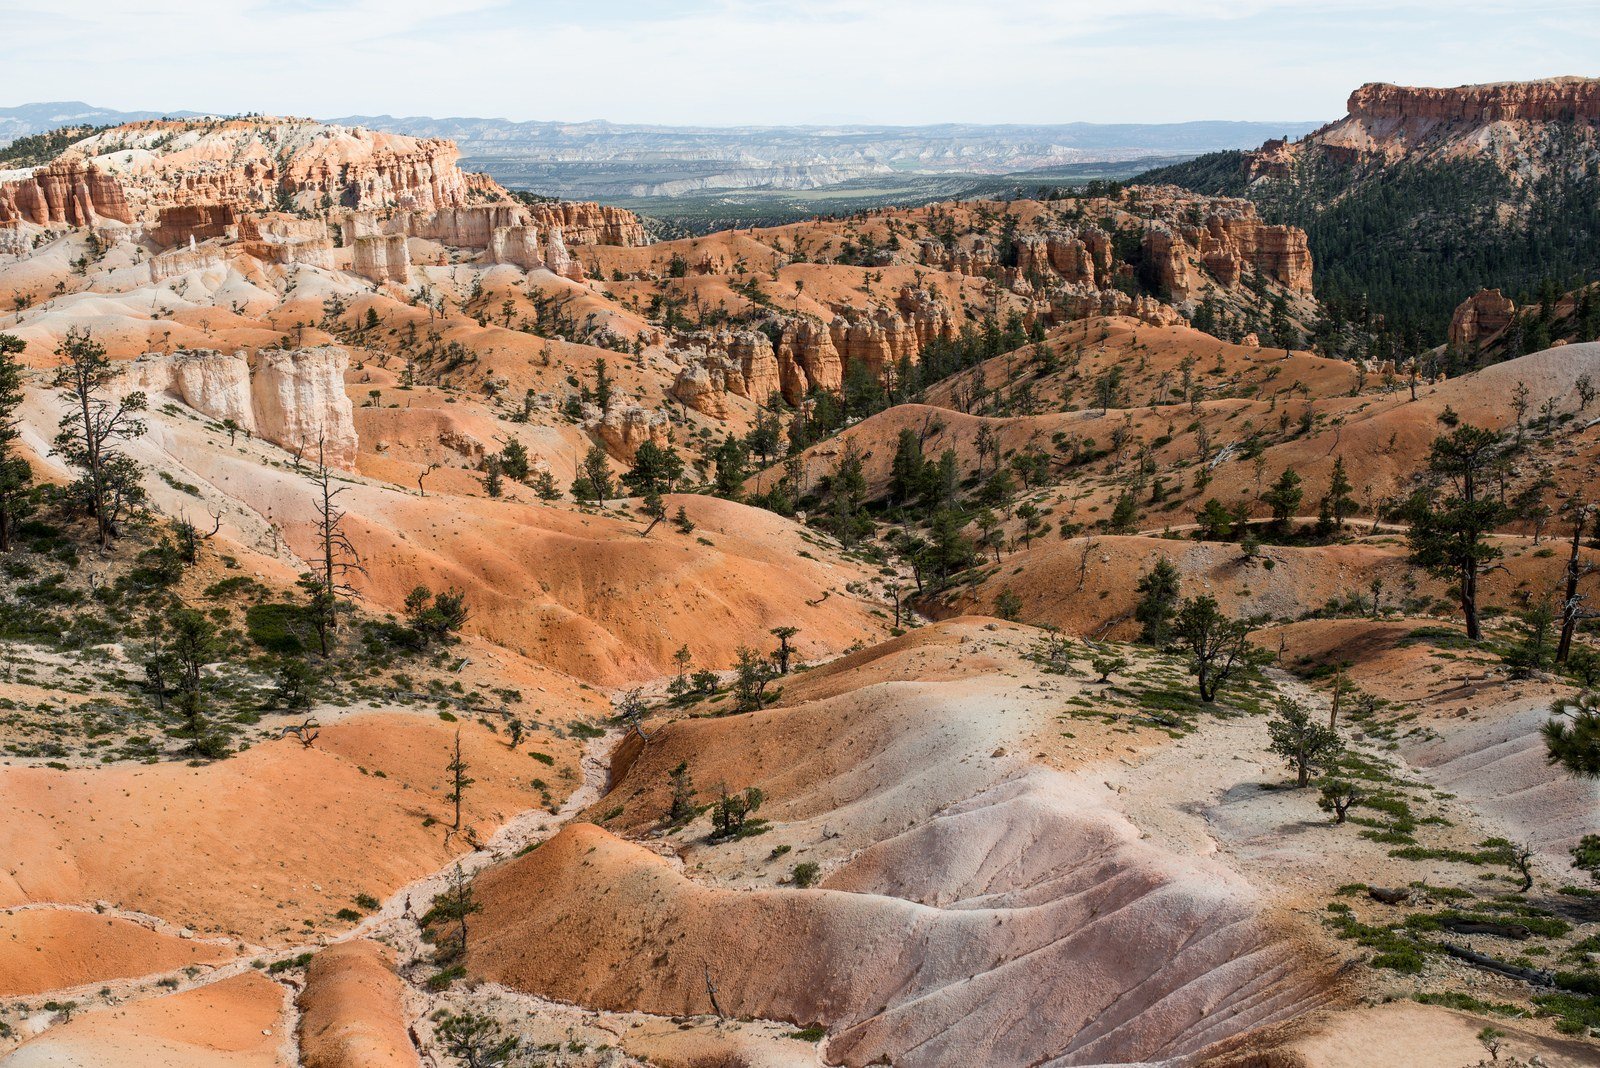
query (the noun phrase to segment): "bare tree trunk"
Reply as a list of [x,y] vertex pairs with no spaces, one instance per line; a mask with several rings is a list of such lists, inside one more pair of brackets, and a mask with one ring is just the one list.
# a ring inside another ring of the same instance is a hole
[[1583,575],[1580,559],[1581,536],[1588,516],[1587,506],[1578,509],[1575,516],[1566,575],[1565,595],[1563,601],[1561,630],[1555,660],[1556,664],[1566,664],[1580,617],[1581,602],[1578,596],[1579,582]]

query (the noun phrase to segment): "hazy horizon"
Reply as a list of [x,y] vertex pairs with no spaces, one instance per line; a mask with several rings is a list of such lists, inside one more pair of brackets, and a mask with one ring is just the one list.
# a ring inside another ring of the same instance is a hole
[[[1600,47],[1592,3],[1566,0],[1517,4],[1491,0],[1356,0],[1331,11],[1309,0],[1131,0],[1113,11],[1079,1],[1024,0],[977,14],[954,0],[792,0],[695,0],[667,5],[625,1],[578,13],[554,3],[463,0],[447,13],[422,0],[290,0],[286,3],[14,0],[0,54],[16,103],[81,101],[116,110],[242,112],[314,116],[377,115],[668,126],[725,126],[1167,124],[1198,121],[1300,122],[1338,118],[1350,91],[1366,80],[1444,86],[1586,73]],[[190,39],[203,46],[173,59],[174,42]]]

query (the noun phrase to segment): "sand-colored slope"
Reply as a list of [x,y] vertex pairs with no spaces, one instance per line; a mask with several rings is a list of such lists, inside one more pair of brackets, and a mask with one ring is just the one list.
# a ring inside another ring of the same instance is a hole
[[[924,398],[931,404],[961,410],[960,398],[993,394],[1009,400],[1023,383],[1042,409],[1086,408],[1095,405],[1094,381],[1115,368],[1124,397],[1133,405],[1163,405],[1183,403],[1183,366],[1187,360],[1196,396],[1203,399],[1224,396],[1270,396],[1308,390],[1316,397],[1333,398],[1349,392],[1356,384],[1356,369],[1351,363],[1300,352],[1230,343],[1186,326],[1155,326],[1127,316],[1108,316],[1076,321],[1050,331],[1043,345],[1032,345],[991,359],[931,387]],[[1041,349],[1055,355],[1055,371],[1040,368]]]
[[[474,973],[559,999],[672,1013],[705,1012],[709,971],[725,1011],[830,1025],[829,1057],[852,1066],[877,1060],[926,1064],[1016,1063],[1057,1056],[1072,1064],[1186,1054],[1322,999],[1328,980],[1317,964],[1298,962],[1247,883],[1213,860],[1167,853],[1143,843],[1091,767],[1065,775],[1026,759],[1061,700],[1057,685],[1019,687],[1030,630],[961,619],[931,627],[794,680],[777,709],[719,719],[678,721],[659,730],[593,812],[623,805],[613,824],[641,829],[660,817],[666,771],[684,759],[699,784],[759,785],[772,798],[760,812],[778,825],[769,834],[728,845],[704,846],[697,830],[678,845],[685,867],[593,825],[574,825],[532,854],[485,873],[478,883],[484,933],[469,953]],[[822,890],[782,890],[762,882],[763,856],[780,843],[825,866]]]
[[[1394,1001],[1313,1019],[1305,1034],[1292,1037],[1282,1045],[1255,1050],[1252,1043],[1206,1062],[1207,1068],[1396,1068],[1450,1068],[1494,1062],[1480,1037],[1486,1026],[1483,1017],[1407,1001]],[[1537,1035],[1502,1017],[1491,1026],[1499,1033],[1499,1063],[1528,1063],[1531,1057],[1550,1068],[1582,1068],[1595,1064],[1595,1049],[1592,1044]]]
[[1435,649],[1432,640],[1415,636],[1420,627],[1438,628],[1437,622],[1420,620],[1326,620],[1278,627],[1272,641],[1281,633],[1287,661],[1309,666],[1336,661],[1349,663],[1349,678],[1362,689],[1394,704],[1384,717],[1407,716],[1398,746],[1407,761],[1436,788],[1457,795],[1502,836],[1534,846],[1550,879],[1564,881],[1571,878],[1569,851],[1582,836],[1600,831],[1600,783],[1579,779],[1549,767],[1541,731],[1555,698],[1575,692],[1567,680],[1552,678],[1512,679],[1492,651],[1475,652],[1467,648]]
[[280,986],[254,972],[170,996],[137,1001],[126,1005],[86,1012],[24,1045],[1,1063],[8,1068],[289,1068],[285,1053],[285,992]]
[[331,945],[316,954],[307,970],[306,985],[298,999],[301,1063],[307,1068],[415,1068],[421,1063],[407,1033],[402,999],[403,989],[388,951],[372,941],[358,940]]
[[[1414,403],[1405,389],[1386,396],[1318,402],[1317,409],[1329,416],[1316,433],[1273,445],[1265,451],[1268,473],[1291,467],[1304,479],[1308,501],[1325,489],[1335,459],[1342,456],[1360,499],[1370,486],[1378,499],[1410,491],[1413,474],[1424,468],[1432,440],[1449,429],[1439,421],[1448,408],[1465,423],[1501,430],[1515,438],[1516,414],[1513,401],[1518,384],[1528,386],[1527,423],[1535,421],[1546,402],[1554,401],[1554,415],[1565,420],[1553,438],[1543,444],[1535,434],[1531,454],[1551,462],[1556,480],[1564,491],[1583,491],[1593,483],[1599,436],[1591,424],[1600,411],[1582,411],[1576,383],[1581,375],[1600,381],[1600,342],[1562,346],[1501,363],[1421,389]],[[1229,501],[1253,491],[1255,477],[1250,464],[1241,462],[1220,465],[1206,495]]]
[[[454,726],[418,714],[361,714],[323,728],[315,748],[304,749],[292,739],[258,745],[237,757],[197,768],[174,764],[70,771],[10,767],[0,779],[0,807],[10,815],[0,830],[0,906],[47,901],[81,903],[103,901],[209,934],[225,934],[265,945],[305,937],[308,921],[323,927],[359,893],[383,897],[467,848],[444,840],[451,817],[443,795]],[[467,796],[463,820],[485,836],[513,814],[538,803],[529,780],[549,771],[475,726],[465,725],[461,739],[476,782]]]
[[[871,605],[846,592],[846,586],[872,574],[866,566],[844,561],[806,537],[800,525],[765,511],[702,496],[669,496],[668,513],[682,506],[699,528],[690,536],[663,522],[645,539],[643,519],[522,502],[409,491],[368,481],[342,481],[337,504],[367,570],[350,578],[369,611],[401,611],[405,596],[418,584],[465,591],[472,615],[467,630],[560,671],[609,686],[653,677],[672,669],[672,654],[686,643],[699,666],[729,667],[741,645],[766,647],[771,627],[797,625],[803,655],[816,656],[878,637],[887,629]],[[316,496],[307,471],[296,472],[286,453],[258,442],[227,443],[227,436],[196,418],[155,412],[147,435],[129,444],[128,453],[151,470],[147,485],[156,504],[171,514],[223,511],[225,536],[295,572],[318,555]],[[25,439],[43,449],[59,412],[51,397],[33,394],[25,411]],[[158,471],[200,490],[200,500],[154,477]]]
[[[1337,604],[1352,611],[1357,598],[1370,611],[1373,581],[1382,582],[1381,606],[1389,611],[1408,598],[1424,597],[1447,611],[1454,610],[1447,583],[1433,579],[1409,563],[1403,537],[1385,534],[1343,544],[1263,547],[1251,561],[1236,544],[1130,535],[1035,539],[1031,545],[1003,556],[999,566],[987,557],[978,584],[956,588],[929,607],[940,614],[991,611],[1004,590],[1021,599],[1023,621],[1054,624],[1078,635],[1131,639],[1139,631],[1132,614],[1139,599],[1136,580],[1164,556],[1181,571],[1183,596],[1212,595],[1231,614],[1293,620]],[[1564,557],[1540,554],[1525,537],[1497,539],[1505,552],[1503,566],[1484,575],[1481,597],[1484,605],[1519,609],[1528,593],[1542,598],[1556,591],[1564,572]]]
[[229,947],[165,934],[126,919],[79,910],[28,909],[0,913],[0,997],[23,996],[71,988],[112,979],[145,976],[223,960],[233,955]]

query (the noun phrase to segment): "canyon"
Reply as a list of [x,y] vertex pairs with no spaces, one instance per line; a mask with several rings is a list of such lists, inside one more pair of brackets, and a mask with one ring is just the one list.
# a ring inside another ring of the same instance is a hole
[[[0,178],[0,371],[0,508],[11,543],[0,568],[0,1064],[10,1068],[445,1068],[456,1064],[692,1068],[1008,1064],[1256,1068],[1594,1064],[1600,1044],[1593,895],[1577,859],[1600,828],[1600,786],[1546,759],[1547,722],[1595,678],[1592,511],[1600,449],[1593,286],[1535,298],[1485,285],[1448,292],[1448,322],[1404,345],[1327,299],[1322,230],[1285,221],[1254,183],[1235,196],[1162,180],[913,204],[666,239],[649,220],[610,204],[518,194],[464,162],[438,125],[252,117],[140,119],[76,139],[52,159]],[[1372,171],[1424,152],[1453,167],[1485,125],[1527,146],[1591,105],[1590,82],[1559,80],[1446,91],[1363,86],[1343,123],[1239,159],[1235,181],[1348,148]],[[1460,577],[1416,547],[1454,485],[1439,458],[1470,432],[1490,443],[1471,637]],[[1038,130],[962,160],[907,133],[848,133],[866,166],[1006,167]],[[74,443],[74,418],[112,420],[100,469]],[[651,151],[667,133],[574,128],[569,135]],[[115,490],[116,520],[100,539],[97,478]],[[1516,158],[1483,141],[1472,165]]]

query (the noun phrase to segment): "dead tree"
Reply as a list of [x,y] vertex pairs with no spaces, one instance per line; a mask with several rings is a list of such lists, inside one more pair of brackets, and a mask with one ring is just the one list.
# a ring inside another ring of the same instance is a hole
[[300,724],[287,726],[283,728],[281,737],[295,736],[304,748],[311,748],[320,735],[320,725],[313,719],[308,718]]
[[709,1000],[716,1016],[720,1019],[724,1019],[725,1015],[717,998],[717,987],[712,978],[709,966],[704,968],[704,979]]
[[1590,505],[1578,505],[1572,509],[1573,525],[1561,617],[1561,629],[1555,659],[1556,664],[1565,664],[1569,657],[1574,637],[1579,623],[1591,615],[1584,610],[1584,599],[1579,590],[1580,581],[1595,571],[1595,565],[1581,561],[1580,551],[1582,535],[1591,515]]
[[343,529],[344,511],[338,507],[337,500],[349,487],[335,484],[333,475],[325,460],[325,441],[318,437],[318,465],[313,477],[317,490],[317,516],[314,526],[318,540],[319,559],[317,570],[302,577],[301,584],[310,596],[313,623],[317,631],[320,654],[329,657],[336,634],[339,595],[355,593],[348,580],[351,575],[366,574],[355,546]]
[[462,755],[460,729],[455,732],[453,757],[446,769],[450,776],[451,787],[445,799],[454,805],[454,817],[451,831],[461,830],[462,814],[462,804],[466,788],[476,781],[466,775],[470,766]]
[[417,475],[417,481],[420,497],[425,497],[424,481],[426,477],[444,465],[437,462],[431,462]]

